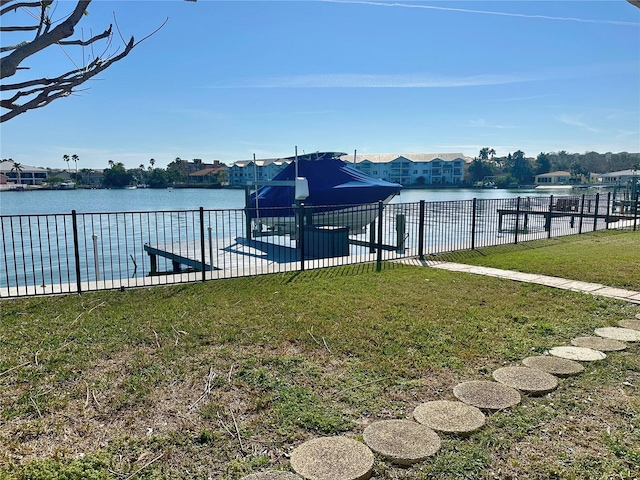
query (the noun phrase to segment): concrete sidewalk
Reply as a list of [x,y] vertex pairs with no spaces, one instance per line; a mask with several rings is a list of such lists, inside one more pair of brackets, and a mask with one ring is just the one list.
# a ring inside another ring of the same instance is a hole
[[400,262],[407,264],[475,274],[508,279],[516,281],[532,283],[550,287],[574,291],[595,295],[599,295],[611,298],[622,300],[640,305],[640,292],[629,290],[611,287],[599,284],[578,281],[543,275],[518,272],[487,267],[447,262],[421,260],[417,258],[399,260]]

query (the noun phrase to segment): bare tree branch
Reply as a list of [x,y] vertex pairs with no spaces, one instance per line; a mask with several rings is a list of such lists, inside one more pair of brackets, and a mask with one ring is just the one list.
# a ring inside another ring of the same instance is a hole
[[101,34],[95,36],[86,41],[80,40],[75,40],[61,41],[57,43],[60,45],[70,45],[87,46],[93,43],[102,39],[110,37],[112,33],[112,25],[110,25],[108,29]]
[[[37,1],[35,2],[22,2],[14,4],[1,10],[0,11],[0,16],[4,15],[4,14],[15,10],[22,7],[29,8],[40,8],[43,3],[51,3],[50,1],[44,2]],[[3,5],[13,0],[6,0],[2,2],[2,6]]]
[[[0,102],[0,108],[4,109],[0,118],[0,122],[7,121],[29,110],[45,106],[57,99],[69,96],[80,86],[128,55],[132,49],[160,30],[167,23],[168,18],[155,30],[137,42],[132,37],[126,42],[115,20],[115,25],[124,48],[111,46],[114,35],[113,23],[102,33],[93,35],[87,40],[73,37],[77,26],[84,16],[92,0],[73,0],[61,22],[51,20],[57,6],[64,4],[51,0],[0,0],[0,16],[10,13],[27,13],[31,19],[19,15],[20,20],[13,25],[3,19],[2,32],[35,32],[34,38],[15,42],[13,44],[0,46],[0,51],[5,55],[0,58],[0,90],[4,95]],[[84,50],[81,66],[76,64],[64,48],[64,52],[75,67],[66,73],[14,82],[6,81],[20,70],[25,70],[30,67],[21,65],[27,59],[55,45],[75,47],[91,47],[90,62],[85,65]],[[100,41],[104,42],[105,47],[98,56],[93,53],[94,46]]]
[[73,35],[75,27],[82,17],[91,0],[79,0],[74,10],[67,19],[54,28],[53,30],[38,37],[33,41],[16,49],[11,54],[0,59],[0,78],[4,78],[14,75],[18,67],[23,60],[53,44],[57,43],[61,40]]
[[[31,109],[43,107],[52,102],[53,100],[70,95],[73,89],[106,69],[114,63],[125,57],[135,47],[134,38],[132,37],[122,53],[106,61],[96,59],[85,69],[76,70],[77,73],[68,78],[34,91],[42,91],[35,98],[21,105],[13,104],[6,104],[4,99],[0,104],[4,108],[10,109],[10,111],[0,116],[0,123],[6,121]],[[18,92],[18,96],[22,92]]]

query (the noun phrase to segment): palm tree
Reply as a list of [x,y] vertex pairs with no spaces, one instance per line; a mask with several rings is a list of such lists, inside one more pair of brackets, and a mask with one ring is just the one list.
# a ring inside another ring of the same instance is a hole
[[64,160],[67,164],[67,171],[69,171],[69,163],[70,159],[69,155],[65,154],[63,156],[63,162]]
[[79,159],[78,155],[75,154],[71,156],[71,160],[74,161],[75,165],[76,175],[77,178],[78,169],[77,171],[77,163],[79,160]]
[[150,169],[153,169],[155,163],[155,159],[151,158],[149,161],[150,165]]
[[17,175],[17,182],[20,186],[21,184],[21,173],[23,169],[22,165],[18,162],[13,161],[13,165],[11,169],[12,172],[16,171]]
[[108,163],[109,167],[112,168],[115,164],[113,160],[109,160]]

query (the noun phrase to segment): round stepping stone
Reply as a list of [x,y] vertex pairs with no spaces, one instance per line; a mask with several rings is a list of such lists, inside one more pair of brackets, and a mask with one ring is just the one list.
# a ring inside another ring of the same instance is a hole
[[595,334],[599,336],[616,340],[631,342],[635,342],[640,341],[640,331],[635,330],[626,328],[616,327],[607,327],[595,329]]
[[530,368],[526,367],[502,367],[493,372],[493,377],[496,381],[531,395],[543,395],[556,389],[558,385],[558,379],[554,376],[548,373],[538,369]]
[[309,480],[367,480],[371,475],[374,463],[374,456],[372,452],[366,445],[345,437],[336,436],[312,439],[300,445],[292,451],[290,462],[294,471]]
[[372,423],[363,431],[363,440],[372,450],[396,464],[407,466],[424,460],[436,453],[441,448],[441,440],[435,432],[426,426],[407,420],[385,420]]
[[516,389],[500,383],[489,381],[468,381],[455,386],[453,392],[457,399],[463,402],[481,409],[494,410],[500,410],[508,408],[518,404],[521,400],[521,395]]
[[554,356],[571,360],[584,361],[596,361],[606,359],[606,354],[600,351],[588,348],[573,346],[562,346],[560,347],[555,347],[549,350],[549,353]]
[[639,313],[635,315],[636,319],[640,320],[640,313]]
[[585,337],[578,337],[571,340],[572,345],[597,350],[604,352],[615,351],[625,350],[628,345],[623,342],[617,340],[595,336],[587,336]]
[[629,320],[623,320],[619,322],[618,323],[620,327],[636,330],[640,330],[640,319],[636,319],[636,320],[631,319]]
[[413,416],[416,421],[434,430],[438,431],[463,435],[468,435],[484,426],[486,419],[485,415],[477,408],[471,405],[457,401],[439,400],[441,401],[431,401],[420,404],[413,410]]
[[300,480],[300,477],[290,472],[276,471],[270,472],[263,472],[251,474],[242,478],[242,480]]
[[579,374],[584,371],[584,367],[579,363],[568,359],[552,356],[534,356],[525,358],[522,362],[525,366],[532,368],[536,368],[556,376],[567,376]]

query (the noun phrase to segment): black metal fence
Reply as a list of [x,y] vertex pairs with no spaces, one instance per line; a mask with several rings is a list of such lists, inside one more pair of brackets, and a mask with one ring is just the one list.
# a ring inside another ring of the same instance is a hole
[[637,230],[638,224],[638,201],[616,205],[609,195],[525,197],[502,199],[345,206],[338,210],[300,205],[291,216],[290,210],[249,212],[244,209],[97,213],[79,213],[46,215],[0,216],[2,247],[0,251],[0,297],[10,297],[138,287],[283,272],[367,262],[376,262],[463,250],[590,232],[609,228]]

